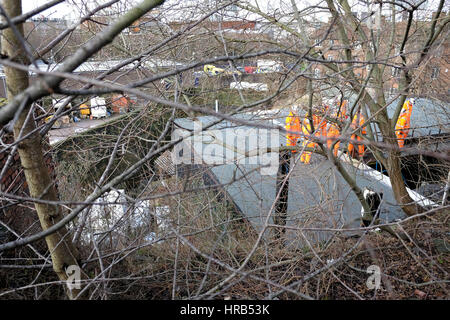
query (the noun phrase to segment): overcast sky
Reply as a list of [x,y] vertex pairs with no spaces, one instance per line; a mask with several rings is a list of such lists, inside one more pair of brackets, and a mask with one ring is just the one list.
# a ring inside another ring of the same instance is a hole
[[[65,3],[61,3],[46,11],[41,14],[48,17],[59,18],[63,17],[74,19],[80,15],[78,11],[71,5]],[[49,1],[50,0],[22,0],[23,11],[25,12],[29,11]],[[267,4],[270,3],[270,8],[277,8],[280,2],[279,0],[256,0],[263,10],[267,8]],[[296,0],[299,8],[310,5],[316,4],[324,0]],[[439,0],[427,0],[421,9],[431,9],[437,7]],[[94,2],[101,3],[107,1],[105,0],[99,0],[95,1],[88,1],[89,4],[96,3]],[[449,10],[450,3],[446,3],[444,7],[444,11]],[[289,5],[291,1],[284,0],[285,5]],[[359,10],[354,11],[367,11],[367,9],[359,8]],[[353,2],[355,3],[359,0],[351,0],[348,2],[352,3]],[[171,2],[179,3],[181,1],[169,0]],[[412,2],[420,0],[418,0],[408,0]],[[138,0],[132,0],[130,1],[138,2]],[[124,0],[123,2],[127,1],[131,0]],[[198,0],[203,1],[205,0]]]
[[[65,3],[61,3],[41,13],[41,15],[58,18],[73,14],[73,7]],[[23,12],[27,12],[36,8],[48,2],[48,0],[23,0],[22,2],[22,6]]]

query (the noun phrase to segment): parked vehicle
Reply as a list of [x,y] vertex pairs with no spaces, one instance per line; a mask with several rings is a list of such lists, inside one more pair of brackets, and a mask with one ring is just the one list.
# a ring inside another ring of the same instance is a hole
[[282,64],[280,61],[270,60],[264,60],[262,59],[257,61],[257,66],[262,72],[263,73],[278,72],[282,70]]
[[101,97],[95,97],[91,99],[91,119],[96,119],[106,117],[108,116],[105,98]]
[[221,74],[230,75],[236,74],[234,75],[240,75],[243,73],[238,70],[233,71],[221,68],[219,68],[213,65],[205,65],[204,68],[204,72],[210,75],[217,75]]
[[[58,129],[62,127],[62,122],[57,119],[53,124],[51,128],[52,129]],[[49,123],[53,117],[53,115],[46,117],[44,120],[45,123]]]
[[223,73],[224,73],[225,70],[221,68],[217,68],[216,66],[212,65],[205,65],[204,68],[204,72],[210,75],[217,75]]
[[251,66],[246,66],[244,67],[245,73],[247,73],[251,74],[256,72],[257,67]]
[[89,117],[91,113],[90,108],[87,104],[84,103],[79,106],[79,110],[81,118],[87,118]]
[[[64,99],[52,99],[52,102],[53,114],[45,118],[44,121],[45,123],[49,123],[54,116],[58,111],[66,102],[68,98]],[[64,116],[59,116],[58,118],[53,124],[51,129],[57,129],[62,128],[65,124],[69,124],[71,121],[70,115],[62,115]],[[65,109],[69,109],[73,106],[69,102],[65,107]]]

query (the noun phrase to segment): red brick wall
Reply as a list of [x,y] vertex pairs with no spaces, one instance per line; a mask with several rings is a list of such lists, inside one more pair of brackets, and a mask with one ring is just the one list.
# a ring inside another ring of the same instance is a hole
[[[32,234],[41,230],[39,221],[33,207],[32,203],[14,203],[13,200],[6,199],[0,195],[0,219],[19,234],[25,233],[24,235]],[[23,168],[20,162],[19,154],[16,151],[4,175],[0,180],[0,191],[17,196],[27,197],[29,194]],[[2,171],[12,150],[11,148],[4,152],[1,152],[4,147],[0,145],[0,167]],[[45,155],[45,161],[52,174],[54,174],[54,167],[51,155],[48,151]],[[3,145],[7,145],[13,143],[13,138],[12,134],[7,134],[1,138]],[[16,237],[11,235],[13,240]]]

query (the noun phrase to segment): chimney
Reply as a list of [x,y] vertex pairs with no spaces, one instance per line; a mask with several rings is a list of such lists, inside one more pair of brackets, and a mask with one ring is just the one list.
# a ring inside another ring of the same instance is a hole
[[407,21],[408,19],[408,13],[407,11],[403,11],[401,17],[402,17],[402,21]]

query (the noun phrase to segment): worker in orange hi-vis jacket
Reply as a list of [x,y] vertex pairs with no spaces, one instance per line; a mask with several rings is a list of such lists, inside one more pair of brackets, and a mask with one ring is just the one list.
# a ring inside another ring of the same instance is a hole
[[[327,145],[328,149],[331,149],[331,147],[336,139],[338,138],[340,134],[339,127],[336,123],[329,121],[328,122],[324,136],[325,135],[327,138]],[[345,106],[343,103],[341,110],[336,110],[331,116],[337,120],[341,120],[343,114],[345,114]],[[337,156],[337,152],[339,147],[339,141],[334,145],[334,149],[333,152],[335,157]],[[327,109],[330,107],[326,107]]]
[[[339,137],[340,133],[338,126],[334,123],[330,123],[328,124],[327,135],[327,145],[328,149],[330,149],[335,140]],[[339,147],[340,142],[339,141],[335,143],[334,150],[333,149],[334,156],[337,156],[337,152]]]
[[344,100],[341,105],[341,107],[339,111],[339,117],[340,121],[345,122],[350,117],[347,114],[347,110],[348,100]]
[[[358,130],[360,134],[360,135],[357,135],[356,132],[352,134],[351,139],[353,140],[362,141],[361,135],[363,135],[367,134],[367,132],[365,126],[363,126],[365,122],[363,115],[361,111],[358,111],[353,118],[351,126],[352,131]],[[350,142],[348,146],[348,151],[350,156],[354,158],[358,157],[361,158],[363,157],[365,150],[365,146],[362,144],[357,144],[358,151],[356,154],[356,149],[354,144]]]
[[400,148],[403,148],[405,143],[405,139],[407,138],[409,131],[410,127],[410,123],[413,106],[413,101],[411,101],[412,99],[411,100],[407,100],[403,105],[402,109],[395,127],[395,132],[398,140],[398,144]]
[[[338,124],[333,122],[329,122],[327,128],[326,132],[327,140],[327,147],[330,149],[335,141],[340,135],[340,130]],[[346,108],[347,100],[344,100],[341,105],[341,106],[340,110],[336,110],[336,111],[333,115],[334,118],[338,121],[344,122],[347,117],[346,112]],[[334,156],[337,156],[338,151],[340,143],[338,140],[335,145],[333,150]]]
[[[296,146],[298,140],[300,136],[301,128],[300,120],[298,116],[296,111],[292,110],[291,110],[287,118],[286,119],[285,129],[289,131],[293,131],[294,133],[288,132],[286,136],[287,140],[286,145],[289,146]],[[297,150],[291,150],[294,154]],[[298,132],[298,134],[296,133],[295,132]]]
[[329,105],[324,105],[322,108],[321,112],[322,112],[321,116],[315,115],[313,115],[313,120],[315,132],[315,136],[319,137],[321,136],[326,137],[327,133],[327,122],[325,118],[329,109]]
[[[315,148],[317,145],[317,143],[310,141],[307,137],[313,134],[318,137],[322,135],[324,130],[324,125],[326,125],[326,122],[322,120],[319,116],[313,114],[312,117],[314,129],[314,133],[312,127],[310,123],[309,115],[307,114],[304,119],[302,127],[302,131],[305,136],[302,143],[302,147]],[[312,152],[308,151],[304,151],[300,157],[300,161],[307,164],[310,163]]]

